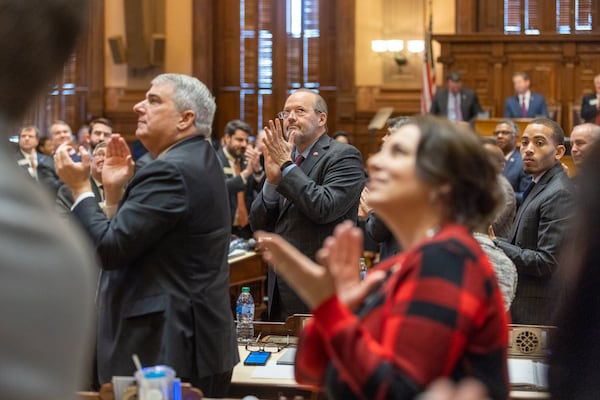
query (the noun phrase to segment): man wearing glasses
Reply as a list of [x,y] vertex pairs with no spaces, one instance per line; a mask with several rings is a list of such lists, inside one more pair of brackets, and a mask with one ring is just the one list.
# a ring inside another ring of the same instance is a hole
[[[283,111],[278,114],[279,119],[271,120],[265,128],[264,151],[266,181],[261,192],[253,202],[250,214],[250,223],[253,231],[262,230],[274,232],[282,236],[309,257],[313,258],[325,239],[332,234],[335,226],[345,220],[356,221],[358,205],[364,182],[364,172],[361,154],[355,147],[335,141],[327,135],[327,106],[323,98],[314,92],[301,88],[287,98]],[[308,308],[285,282],[277,277],[275,265],[268,275],[269,319],[273,321],[281,321],[294,314],[310,312]]]
[[531,176],[524,172],[521,154],[516,145],[519,132],[517,125],[511,119],[502,119],[496,126],[493,133],[497,145],[503,151],[506,161],[504,167],[503,174],[512,185],[518,205],[522,202],[523,193],[527,188],[531,180]]

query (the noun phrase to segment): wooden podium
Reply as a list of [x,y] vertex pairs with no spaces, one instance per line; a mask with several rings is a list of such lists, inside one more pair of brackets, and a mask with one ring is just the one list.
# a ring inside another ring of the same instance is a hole
[[[474,130],[481,136],[488,137],[492,137],[495,128],[502,120],[507,118],[496,118],[478,119],[478,118],[474,120]],[[534,119],[531,118],[513,118],[512,121],[518,126],[519,130],[519,136],[523,131],[528,124]]]

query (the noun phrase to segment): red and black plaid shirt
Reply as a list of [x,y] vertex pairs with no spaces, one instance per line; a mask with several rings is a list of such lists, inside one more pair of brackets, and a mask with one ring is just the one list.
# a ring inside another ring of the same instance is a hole
[[305,329],[300,340],[296,362],[296,378],[299,383],[324,387],[331,398],[384,399],[411,399],[436,378],[443,376],[457,380],[466,376],[474,377],[485,383],[492,399],[506,399],[508,395],[508,382],[506,365],[507,331],[507,319],[501,293],[496,282],[494,273],[484,253],[466,227],[451,225],[444,228],[435,236],[412,250],[387,260],[375,268],[388,271],[389,277],[382,286],[369,295],[359,310],[354,313],[335,296],[325,302],[314,310],[314,319]]

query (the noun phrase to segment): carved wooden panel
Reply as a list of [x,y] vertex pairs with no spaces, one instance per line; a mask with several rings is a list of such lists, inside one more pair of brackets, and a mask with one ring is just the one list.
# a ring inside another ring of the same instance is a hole
[[495,116],[502,116],[505,98],[514,94],[512,74],[518,71],[525,71],[530,75],[532,91],[543,94],[546,98],[548,106],[557,110],[557,114],[564,129],[569,134],[568,111],[569,103],[580,104],[582,95],[593,90],[592,78],[600,72],[600,61],[596,55],[600,52],[600,35],[565,35],[517,36],[486,34],[475,35],[434,35],[434,39],[441,43],[441,55],[438,60],[444,65],[444,71],[457,70],[462,73],[464,86],[475,89],[483,106],[491,106]]

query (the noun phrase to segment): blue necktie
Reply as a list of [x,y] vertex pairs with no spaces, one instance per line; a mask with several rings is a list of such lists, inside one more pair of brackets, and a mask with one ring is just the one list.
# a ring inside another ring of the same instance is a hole
[[531,191],[535,185],[536,183],[532,180],[529,184],[525,191],[524,190],[522,200],[524,201]]

